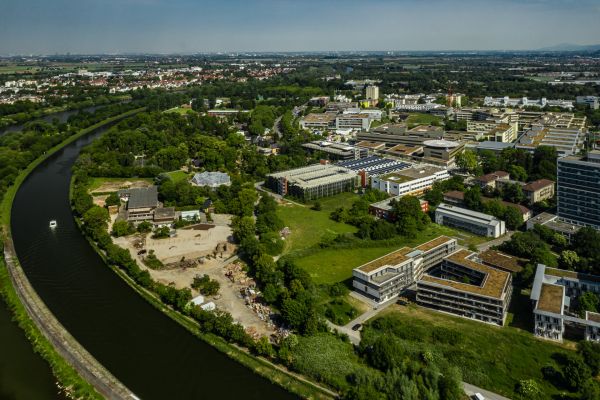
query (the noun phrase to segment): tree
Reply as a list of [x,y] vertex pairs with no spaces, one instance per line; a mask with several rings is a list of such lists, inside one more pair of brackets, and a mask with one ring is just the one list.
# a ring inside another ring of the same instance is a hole
[[135,229],[132,224],[124,220],[116,220],[112,227],[112,235],[116,237],[125,236],[130,234],[134,232],[136,230]]
[[503,217],[502,217],[505,221],[508,228],[514,230],[519,228],[523,223],[523,217],[520,211],[517,207],[511,206],[506,206],[504,212]]
[[107,207],[120,204],[120,199],[117,193],[118,192],[113,192],[106,198],[105,203],[105,204]]
[[578,352],[583,358],[586,364],[590,369],[593,376],[599,375],[600,371],[600,343],[595,343],[587,340],[583,340],[578,343],[577,348]]
[[210,278],[206,273],[202,276],[196,275],[193,280],[191,287],[199,291],[202,295],[213,296],[217,294],[220,288],[220,284],[218,281],[210,279]]
[[476,152],[471,150],[465,150],[456,157],[456,165],[463,171],[471,173],[475,172],[478,166],[478,158]]
[[519,165],[510,165],[508,169],[508,171],[512,179],[523,182],[526,182],[528,177],[527,172],[524,167],[523,167]]
[[467,208],[477,211],[482,210],[483,206],[480,188],[476,186],[466,189],[464,195],[464,203]]
[[141,233],[147,233],[152,231],[152,229],[153,225],[150,222],[146,221],[142,221],[137,227],[137,231]]
[[536,400],[540,398],[542,393],[538,383],[533,379],[529,379],[525,380],[520,380],[517,386],[516,392],[521,395],[523,399],[530,400]]
[[580,357],[569,353],[565,353],[564,357],[562,370],[566,386],[575,391],[579,389],[583,384],[586,381],[591,377],[591,372],[590,370]]
[[600,300],[596,294],[592,292],[584,292],[578,299],[578,313],[581,318],[585,318],[586,311],[598,312],[598,307],[600,303]]
[[506,201],[518,204],[525,200],[525,196],[520,185],[518,184],[510,184],[510,183],[504,186],[503,193],[503,197]]
[[575,251],[569,250],[563,250],[560,254],[559,263],[562,268],[570,270],[574,270],[578,264],[580,260],[578,255]]

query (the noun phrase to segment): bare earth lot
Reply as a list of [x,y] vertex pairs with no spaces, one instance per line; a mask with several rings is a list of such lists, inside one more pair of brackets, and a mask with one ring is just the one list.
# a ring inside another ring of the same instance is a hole
[[[250,333],[268,337],[276,332],[274,326],[262,320],[247,304],[241,293],[251,282],[244,283],[238,281],[234,282],[225,275],[228,268],[239,262],[234,255],[236,246],[229,242],[232,233],[229,224],[232,216],[224,215],[213,215],[215,226],[207,230],[178,229],[176,237],[164,239],[152,239],[151,234],[143,235],[138,234],[125,237],[115,238],[114,242],[121,247],[128,249],[141,268],[148,270],[153,279],[165,284],[172,284],[178,288],[189,288],[195,276],[207,274],[210,278],[218,281],[221,286],[218,294],[213,297],[205,296],[205,302],[214,302],[219,309],[229,312],[235,320],[245,327]],[[149,269],[143,262],[142,256],[137,253],[143,249],[148,251],[154,250],[156,257],[164,263],[167,268],[159,270]],[[174,267],[166,264],[180,262],[183,256],[187,260],[197,260],[201,258],[203,262],[196,262],[193,267]],[[200,294],[196,290],[191,289],[194,297]],[[145,245],[140,246],[145,240]],[[112,219],[117,218],[113,214]]]

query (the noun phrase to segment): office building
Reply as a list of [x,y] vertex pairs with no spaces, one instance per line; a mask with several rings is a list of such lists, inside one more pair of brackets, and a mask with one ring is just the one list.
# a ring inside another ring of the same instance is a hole
[[358,173],[361,178],[361,186],[365,187],[369,186],[370,177],[373,177],[409,168],[413,164],[387,158],[383,158],[378,156],[371,156],[355,160],[343,161],[336,164],[339,166],[350,169]]
[[456,239],[442,236],[414,248],[405,247],[362,265],[353,270],[353,286],[356,292],[378,303],[384,302],[396,297],[403,291],[420,279],[427,270],[433,266],[440,263],[444,257],[453,252],[457,246]]
[[445,257],[439,268],[434,268],[424,274],[417,284],[417,303],[426,307],[488,323],[502,326],[506,317],[512,293],[512,278],[511,273],[483,264],[474,252],[463,249]]
[[373,129],[369,132],[359,132],[357,135],[357,140],[362,141],[381,142],[391,146],[399,144],[414,146],[422,146],[424,141],[434,139],[443,139],[444,132],[442,127],[421,125],[408,130],[406,124],[402,123],[390,124],[385,124]]
[[371,122],[375,119],[370,114],[366,113],[345,113],[341,114],[338,114],[335,119],[335,125],[336,129],[348,129],[368,131],[370,127]]
[[419,165],[396,172],[371,178],[371,188],[379,190],[395,196],[402,195],[412,195],[417,196],[432,188],[433,182],[449,179],[450,175],[446,169],[442,168],[424,165]]
[[305,167],[266,175],[265,186],[283,196],[289,195],[300,199],[304,201],[308,201],[337,194],[354,190],[358,184],[358,175],[353,170],[330,164],[318,164]]
[[590,226],[600,230],[600,151],[590,151],[586,157],[571,156],[559,158],[557,162],[557,215],[563,221],[575,225]]
[[374,85],[370,85],[366,87],[365,91],[365,95],[366,99],[371,100],[371,99],[378,100],[379,98],[379,87]]
[[577,96],[576,99],[576,103],[579,104],[584,104],[590,106],[588,107],[595,110],[599,108],[600,100],[600,98],[596,96]]
[[464,150],[464,143],[441,139],[434,140],[427,140],[423,142],[423,156],[425,162],[437,160],[445,162],[448,165],[453,165],[456,157],[459,154]]
[[302,144],[302,147],[311,153],[318,152],[326,156],[331,160],[353,160],[362,158],[367,156],[368,152],[366,149],[361,148],[343,143],[332,142],[328,141],[315,141]]
[[496,238],[506,233],[505,222],[490,215],[442,203],[441,203],[435,211],[435,222],[438,224],[466,230],[478,235]]
[[319,129],[324,130],[331,129],[335,129],[336,125],[336,114],[332,113],[311,113],[301,118],[300,122],[300,126],[304,129]]
[[538,146],[549,146],[555,148],[559,156],[566,156],[579,153],[583,148],[585,137],[585,132],[581,129],[556,128],[534,125],[531,129],[527,130],[518,140],[515,147],[533,153]]
[[600,342],[600,314],[587,311],[582,319],[570,306],[576,304],[579,296],[586,292],[590,292],[600,295],[600,277],[571,271],[549,268],[542,264],[538,264],[530,296],[533,305],[534,323],[534,336],[562,342],[566,324],[584,329],[584,339],[593,341]]

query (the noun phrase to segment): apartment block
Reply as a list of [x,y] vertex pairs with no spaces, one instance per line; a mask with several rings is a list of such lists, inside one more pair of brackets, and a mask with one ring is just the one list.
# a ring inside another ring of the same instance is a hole
[[559,158],[557,162],[557,214],[560,219],[569,223],[582,226],[590,226],[600,230],[600,151],[590,151],[586,157],[571,156]]
[[435,268],[424,274],[417,284],[417,303],[423,306],[464,317],[502,326],[506,316],[512,293],[512,278],[511,273],[482,264],[476,254],[467,250],[462,249],[444,258],[439,268]]
[[441,236],[414,248],[405,247],[353,269],[353,287],[358,293],[379,303],[395,298],[403,291],[420,279],[429,268],[441,262],[443,258],[455,251],[457,244],[456,239]]
[[538,263],[530,297],[533,305],[534,323],[534,335],[539,337],[556,341],[562,341],[565,330],[565,324],[583,328],[585,339],[600,342],[600,314],[592,312],[586,312],[584,319],[571,310],[571,304],[576,303],[578,297],[585,292],[593,292],[600,296],[600,277],[592,275],[583,274],[571,271],[550,268]]

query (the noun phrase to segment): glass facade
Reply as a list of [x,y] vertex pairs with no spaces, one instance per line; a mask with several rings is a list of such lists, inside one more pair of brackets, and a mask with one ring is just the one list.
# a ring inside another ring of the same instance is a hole
[[568,158],[558,159],[557,168],[557,213],[559,217],[567,222],[579,225],[591,226],[600,229],[600,163],[586,161],[569,157]]

